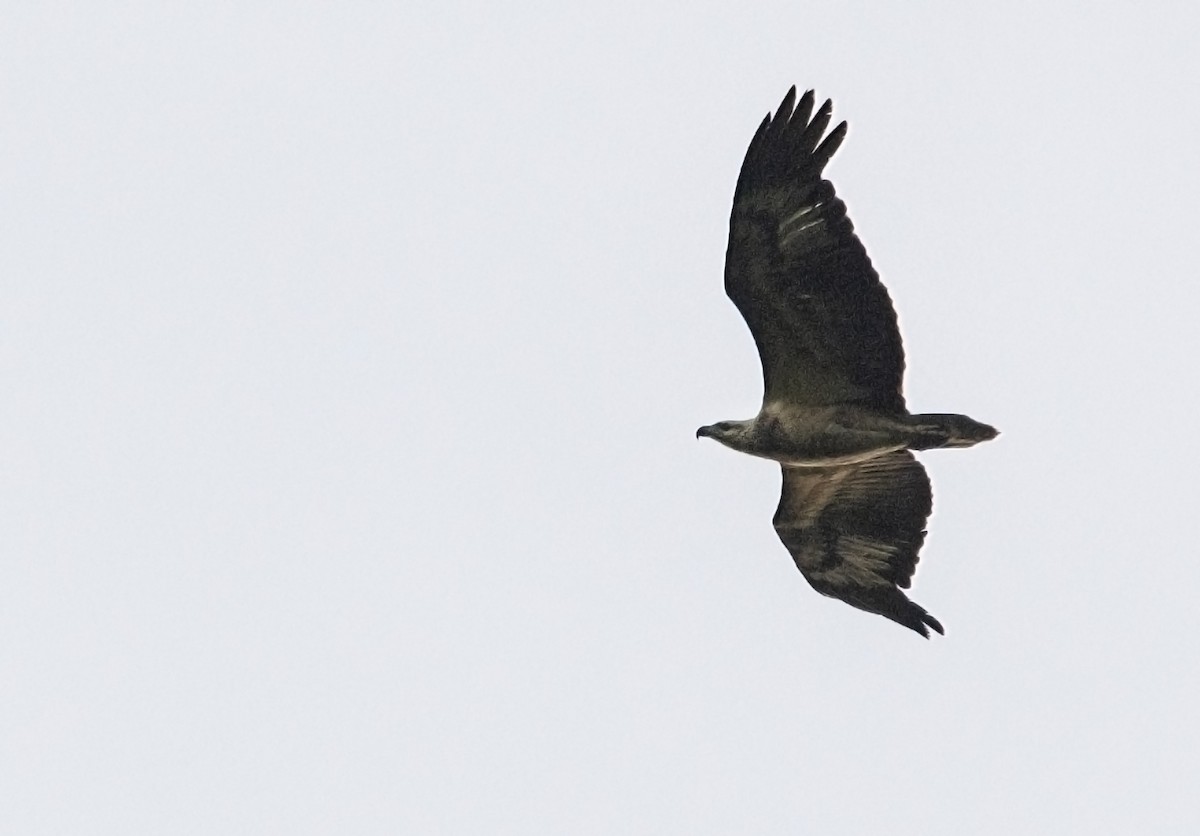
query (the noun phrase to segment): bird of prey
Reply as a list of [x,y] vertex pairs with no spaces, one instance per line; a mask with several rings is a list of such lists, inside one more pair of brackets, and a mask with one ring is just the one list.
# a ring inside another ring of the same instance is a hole
[[944,634],[941,623],[902,592],[910,586],[932,506],[930,480],[910,450],[969,447],[997,436],[995,428],[958,414],[911,414],[902,393],[904,357],[893,305],[830,182],[821,178],[824,168],[843,141],[847,127],[844,121],[826,135],[833,108],[829,99],[813,115],[814,93],[809,89],[798,101],[792,86],[773,117],[768,113],[750,144],[735,188],[725,269],[725,290],[745,319],[757,346],[763,370],[764,396],[758,416],[748,420],[723,421],[697,429],[697,437],[710,437],[737,451],[779,462],[782,468],[782,495],[773,521],[775,529],[805,578],[818,592],[891,619],[929,638],[929,628]]

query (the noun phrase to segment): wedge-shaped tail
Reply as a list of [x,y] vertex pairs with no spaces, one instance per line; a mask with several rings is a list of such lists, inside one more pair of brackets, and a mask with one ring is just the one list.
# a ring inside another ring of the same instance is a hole
[[912,449],[921,450],[940,448],[966,448],[995,438],[999,433],[994,427],[974,420],[964,415],[928,413],[911,416],[911,420],[918,432],[918,438],[910,445]]

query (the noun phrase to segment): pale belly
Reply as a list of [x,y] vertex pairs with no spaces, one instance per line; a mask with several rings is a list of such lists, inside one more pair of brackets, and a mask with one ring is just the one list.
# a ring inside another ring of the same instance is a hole
[[743,452],[789,465],[815,467],[854,464],[891,452],[906,448],[911,440],[911,426],[902,418],[877,415],[846,407],[825,408],[774,412],[764,410],[755,423],[761,431],[755,433],[754,444]]

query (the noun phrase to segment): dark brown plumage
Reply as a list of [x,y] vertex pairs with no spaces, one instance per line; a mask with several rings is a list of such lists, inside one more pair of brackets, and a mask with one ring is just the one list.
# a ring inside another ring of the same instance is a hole
[[810,89],[798,100],[793,86],[772,118],[768,113],[750,144],[735,189],[725,272],[725,289],[749,325],[763,363],[764,403],[754,420],[720,422],[696,431],[738,451],[779,461],[784,472],[781,500],[774,519],[775,528],[803,575],[817,591],[893,620],[927,637],[930,629],[943,632],[940,622],[906,597],[933,502],[928,477],[909,450],[970,446],[996,436],[994,428],[956,414],[909,414],[903,394],[904,357],[894,307],[830,182],[822,178],[823,169],[846,136],[845,121],[826,134],[833,109],[828,100],[813,115],[814,95]]

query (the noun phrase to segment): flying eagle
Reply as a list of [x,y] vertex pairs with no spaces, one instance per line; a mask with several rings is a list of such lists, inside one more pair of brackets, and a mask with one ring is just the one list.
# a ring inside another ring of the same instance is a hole
[[792,86],[773,117],[768,113],[750,144],[735,189],[725,270],[725,290],[748,324],[760,354],[764,383],[763,405],[755,419],[720,422],[697,429],[697,437],[710,437],[737,451],[780,462],[782,469],[782,496],[773,520],[775,529],[805,578],[818,592],[895,621],[929,638],[929,628],[944,633],[941,623],[902,592],[910,586],[933,502],[928,476],[910,451],[971,446],[997,436],[995,428],[957,414],[910,414],[902,393],[904,356],[893,305],[830,182],[821,178],[823,169],[843,141],[847,127],[844,121],[825,136],[833,108],[827,99],[813,117],[814,94],[811,89],[798,99]]

